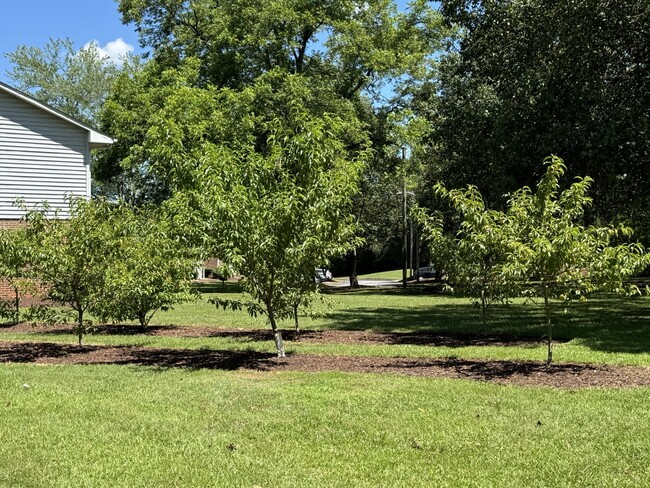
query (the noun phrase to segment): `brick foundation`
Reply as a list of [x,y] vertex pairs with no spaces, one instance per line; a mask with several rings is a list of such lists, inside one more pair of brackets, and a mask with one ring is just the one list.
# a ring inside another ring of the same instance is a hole
[[13,229],[25,226],[26,225],[24,221],[19,219],[0,219],[0,229]]
[[[0,219],[0,230],[7,230],[16,229],[25,226],[26,224],[22,219]],[[6,281],[0,279],[0,300],[14,300],[14,291],[11,289]],[[33,295],[27,295],[22,298],[21,303],[26,306],[42,302],[42,298],[41,293],[37,293]],[[40,291],[40,287],[37,287]]]

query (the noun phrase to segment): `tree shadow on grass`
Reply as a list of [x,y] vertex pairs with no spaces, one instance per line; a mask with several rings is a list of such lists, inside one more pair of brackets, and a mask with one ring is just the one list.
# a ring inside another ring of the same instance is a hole
[[[412,331],[416,335],[435,335],[461,339],[478,338],[493,338],[497,342],[524,340],[543,341],[547,334],[542,308],[538,304],[530,303],[524,304],[494,305],[489,308],[485,325],[481,321],[480,309],[469,303],[442,303],[438,300],[429,307],[389,307],[375,308],[363,307],[331,312],[325,317],[325,328],[344,330],[369,330],[387,332],[400,331]],[[576,302],[565,305],[558,303],[553,304],[552,315],[554,340],[561,342],[577,339],[583,345],[593,350],[609,352],[636,353],[650,352],[650,300],[646,298],[629,298],[614,296],[598,296],[583,302]]]
[[589,386],[650,386],[650,371],[646,368],[616,368],[578,364],[556,364],[547,369],[543,363],[530,361],[497,361],[450,358],[400,358],[325,356],[296,354],[280,359],[271,354],[251,351],[225,351],[139,348],[124,346],[117,347],[99,346],[78,347],[60,344],[15,343],[11,344],[0,344],[0,362],[38,363],[42,364],[113,365],[146,367],[158,372],[173,368],[192,370],[204,369],[230,371],[240,370],[269,371],[294,371],[311,372],[338,371],[358,373],[394,373],[412,376],[458,378],[525,385],[550,386],[574,388]]

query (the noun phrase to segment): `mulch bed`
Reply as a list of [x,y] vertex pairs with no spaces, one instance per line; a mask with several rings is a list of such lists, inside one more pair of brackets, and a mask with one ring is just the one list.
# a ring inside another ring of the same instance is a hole
[[297,371],[310,372],[333,371],[372,373],[389,373],[425,377],[459,378],[513,385],[540,386],[575,389],[589,387],[650,387],[650,368],[602,366],[578,364],[556,364],[547,369],[542,363],[527,361],[497,361],[442,358],[396,358],[292,354],[285,358],[278,358],[271,354],[248,351],[227,351],[170,349],[123,346],[76,346],[64,344],[25,342],[0,342],[0,362],[9,362],[47,364],[102,364],[135,365],[164,368],[201,368],[225,370],[282,371]]
[[[419,332],[385,332],[346,330],[303,330],[295,339],[293,330],[282,330],[283,338],[287,340],[297,340],[301,342],[327,344],[392,345],[413,345],[454,347],[477,346],[523,346],[539,344],[544,341],[509,336],[460,334],[456,335],[441,335]],[[219,337],[253,341],[267,341],[272,339],[270,329],[248,329],[220,328],[201,326],[150,326],[145,329],[132,325],[101,325],[96,328],[94,335],[135,335],[181,337]],[[71,334],[70,326],[44,327],[33,327],[26,323],[10,326],[0,326],[0,332],[16,333]]]

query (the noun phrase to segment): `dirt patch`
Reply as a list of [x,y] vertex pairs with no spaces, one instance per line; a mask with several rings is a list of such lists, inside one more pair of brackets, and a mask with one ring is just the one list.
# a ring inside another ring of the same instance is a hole
[[271,354],[246,351],[227,351],[168,349],[125,346],[89,346],[79,347],[65,344],[22,342],[2,342],[0,346],[0,362],[10,362],[48,364],[103,364],[136,365],[165,368],[201,368],[225,370],[284,371],[298,371],[311,372],[334,371],[370,373],[390,373],[422,377],[459,378],[498,383],[529,386],[547,386],[573,389],[589,387],[650,387],[650,368],[602,366],[578,364],[557,364],[548,369],[541,363],[525,361],[496,361],[442,358],[395,358],[336,356],[325,356],[302,354],[292,354],[285,358],[278,358]]
[[[296,338],[293,330],[282,330],[284,340],[323,344],[332,343],[338,344],[381,345],[414,345],[456,347],[475,346],[530,346],[542,343],[541,339],[520,338],[509,336],[457,334],[439,334],[420,332],[392,332],[329,330],[304,330]],[[269,329],[238,329],[197,326],[151,326],[144,329],[133,325],[101,325],[96,328],[94,334],[103,335],[135,335],[181,337],[219,337],[250,341],[264,341],[273,340]],[[42,327],[33,327],[27,323],[0,327],[1,332],[53,334],[71,334],[70,326]]]

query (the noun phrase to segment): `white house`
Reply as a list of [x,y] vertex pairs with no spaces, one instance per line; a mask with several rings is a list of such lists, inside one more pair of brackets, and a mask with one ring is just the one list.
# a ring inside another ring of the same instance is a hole
[[67,208],[66,195],[90,197],[91,186],[90,171],[90,150],[107,146],[113,143],[112,139],[81,122],[5,84],[0,81],[0,227],[11,227],[23,216],[23,212],[13,204],[17,198],[22,198],[29,207],[46,200],[51,208],[61,208],[60,216],[65,218]]

